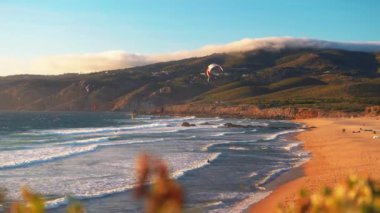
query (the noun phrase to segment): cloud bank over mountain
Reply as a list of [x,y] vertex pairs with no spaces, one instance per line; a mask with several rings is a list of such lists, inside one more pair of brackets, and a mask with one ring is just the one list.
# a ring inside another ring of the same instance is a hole
[[[240,52],[256,50],[267,50],[274,51],[289,48],[339,49],[341,50],[371,52],[380,52],[380,42],[341,42],[329,41],[306,38],[280,37],[269,37],[263,38],[244,39],[225,44],[213,45],[207,45],[199,49],[187,51],[182,51],[151,55],[146,55],[130,53],[121,50],[96,53],[60,55],[42,57],[28,62],[28,66],[21,66],[17,63],[25,64],[27,62],[18,62],[12,61],[12,64],[0,65],[0,70],[3,70],[2,75],[29,73],[34,74],[46,74],[79,73],[86,73],[125,68],[144,65],[159,62],[183,59],[193,57],[201,57],[216,53],[221,53]],[[15,68],[14,72],[11,70],[13,65]],[[20,67],[25,67],[25,70],[20,69]]]

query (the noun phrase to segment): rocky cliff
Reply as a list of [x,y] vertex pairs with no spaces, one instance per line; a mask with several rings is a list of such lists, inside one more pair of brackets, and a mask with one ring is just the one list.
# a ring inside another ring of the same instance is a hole
[[224,105],[204,105],[185,104],[181,105],[175,105],[171,106],[161,107],[151,112],[151,113],[155,114],[176,115],[187,115],[210,116],[237,117],[242,117],[262,119],[300,119],[322,117],[342,117],[359,116],[364,114],[362,113],[353,113],[338,111],[328,111],[319,109],[307,108],[283,107],[263,108],[261,109],[256,106],[250,105],[222,106]]

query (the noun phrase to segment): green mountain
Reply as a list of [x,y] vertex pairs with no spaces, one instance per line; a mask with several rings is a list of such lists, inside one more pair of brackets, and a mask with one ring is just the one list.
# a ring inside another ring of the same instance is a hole
[[[367,106],[380,104],[380,54],[327,49],[323,50],[311,49],[286,49],[279,51],[254,51],[224,54],[216,54],[204,57],[159,63],[145,66],[88,74],[69,74],[54,76],[20,75],[0,78],[0,110],[46,110],[50,111],[75,110],[126,110],[148,110],[174,104],[216,104],[235,105],[244,104],[255,105],[261,108],[276,107],[300,107],[317,108],[329,110],[362,111]],[[208,83],[204,75],[204,71],[209,63],[217,63],[223,66],[225,71],[223,75],[216,76]]]

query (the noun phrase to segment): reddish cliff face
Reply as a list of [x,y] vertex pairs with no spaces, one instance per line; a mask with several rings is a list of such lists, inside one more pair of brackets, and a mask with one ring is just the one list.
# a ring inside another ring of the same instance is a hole
[[361,114],[357,113],[355,114],[351,113],[347,113],[339,111],[326,111],[318,109],[306,108],[293,108],[289,107],[283,108],[269,108],[261,109],[256,106],[250,105],[223,106],[219,105],[206,105],[184,104],[182,105],[176,105],[163,107],[154,111],[154,114],[186,115],[212,116],[237,117],[244,117],[268,119],[299,119],[321,117],[338,117],[357,116]]

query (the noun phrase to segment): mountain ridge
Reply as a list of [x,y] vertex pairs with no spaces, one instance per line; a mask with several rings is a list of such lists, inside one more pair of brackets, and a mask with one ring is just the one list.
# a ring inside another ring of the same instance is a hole
[[[34,75],[25,75],[0,77],[0,106],[0,110],[39,111],[89,111],[95,109],[103,111],[131,111],[138,110],[148,111],[172,105],[185,104],[192,104],[213,105],[217,104],[232,105],[248,104],[262,108],[279,107],[302,107],[329,110],[339,110],[349,112],[355,112],[364,111],[367,106],[380,105],[380,53],[375,53],[328,49],[297,48],[299,49],[262,50],[228,53],[220,53],[202,57],[196,57],[147,65],[124,69],[86,74],[66,74],[54,76]],[[213,78],[208,84],[203,73],[209,63],[219,63],[226,69],[224,75]]]

